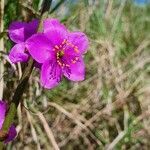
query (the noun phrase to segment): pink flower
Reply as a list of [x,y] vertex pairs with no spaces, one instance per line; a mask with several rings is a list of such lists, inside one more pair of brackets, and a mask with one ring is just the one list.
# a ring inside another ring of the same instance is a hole
[[[7,105],[4,101],[0,101],[0,130],[1,130],[3,123],[5,119],[7,109]],[[12,124],[10,128],[9,129],[8,134],[7,132],[7,136],[4,142],[7,143],[11,141],[15,138],[17,133],[14,125]]]
[[85,34],[81,32],[70,32],[56,19],[46,19],[43,24],[44,32],[45,33],[37,33],[27,40],[27,48],[30,54],[38,63],[42,64],[41,71],[41,83],[43,87],[50,89],[58,85],[62,79],[62,75],[73,81],[80,81],[84,80],[85,72],[85,67],[82,55],[85,53],[88,47],[88,40]]
[[17,22],[12,22],[10,26],[9,27],[8,31],[10,39],[15,43],[16,43],[12,49],[11,50],[9,54],[9,56],[10,60],[14,63],[21,62],[26,62],[28,60],[29,56],[28,52],[26,50],[26,40],[30,37],[35,33],[36,33],[36,32],[38,25],[38,21],[36,20],[34,20],[28,23],[24,22],[20,22],[16,21]]

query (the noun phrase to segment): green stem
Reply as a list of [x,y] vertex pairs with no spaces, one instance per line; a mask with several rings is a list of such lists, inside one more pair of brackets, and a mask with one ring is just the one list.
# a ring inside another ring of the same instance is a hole
[[[7,115],[3,124],[2,130],[4,131],[8,131],[8,130],[12,123],[16,114],[17,108],[24,92],[28,83],[28,81],[32,72],[34,65],[34,61],[31,57],[28,62],[28,64],[24,71],[24,72],[15,92],[11,103]],[[39,26],[37,31],[39,32],[42,31],[42,24],[44,19],[46,19],[51,5],[52,0],[43,0],[43,4],[42,7],[43,5],[41,12],[41,16]],[[0,142],[0,150],[1,150],[5,147],[4,146],[3,142]]]

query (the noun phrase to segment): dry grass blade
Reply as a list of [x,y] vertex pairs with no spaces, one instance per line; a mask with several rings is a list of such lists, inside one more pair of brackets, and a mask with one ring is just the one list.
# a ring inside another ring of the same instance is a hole
[[44,128],[50,142],[55,150],[60,150],[56,141],[54,137],[53,133],[46,120],[44,116],[41,112],[38,112],[37,114]]
[[83,124],[82,123],[77,117],[72,115],[71,113],[67,111],[62,107],[59,105],[55,103],[49,102],[48,104],[53,107],[54,107],[58,110],[64,114],[69,118],[73,120],[77,125],[84,129],[85,128],[87,127]]
[[78,126],[79,127],[82,129],[87,131],[88,134],[89,132],[89,134],[93,139],[94,140],[96,141],[98,145],[102,145],[101,141],[96,138],[93,134],[87,127],[88,126],[84,125],[81,121],[80,123],[80,119],[79,121],[76,116],[74,116],[70,113],[67,111],[62,107],[55,103],[50,103],[49,101],[49,105],[54,107],[64,114],[75,122]]
[[126,132],[124,131],[120,132],[119,134],[114,140],[106,149],[109,150],[113,150],[116,145],[124,136]]
[[29,112],[27,111],[26,110],[28,120],[29,120],[31,131],[32,136],[34,141],[36,142],[37,146],[37,150],[41,150],[39,141],[38,136],[36,132],[32,122],[33,120],[33,119]]

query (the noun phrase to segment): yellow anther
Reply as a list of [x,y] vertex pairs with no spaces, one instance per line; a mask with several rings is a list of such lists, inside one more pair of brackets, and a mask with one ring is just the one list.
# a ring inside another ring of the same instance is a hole
[[63,45],[66,44],[67,40],[65,38],[62,43]]
[[76,62],[75,60],[71,60],[74,65]]
[[76,62],[78,60],[80,59],[77,57],[75,57]]
[[70,46],[74,48],[76,47],[71,43],[70,42]]
[[59,49],[58,45],[55,45],[55,48],[58,49]]
[[71,66],[67,64],[64,66],[69,67]]
[[79,53],[79,50],[75,48],[74,51],[77,53]]
[[62,63],[59,62],[58,64],[61,66],[62,66]]

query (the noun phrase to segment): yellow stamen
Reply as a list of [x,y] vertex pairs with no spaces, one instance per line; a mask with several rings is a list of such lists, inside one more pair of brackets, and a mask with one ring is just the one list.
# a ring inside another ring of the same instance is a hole
[[55,45],[55,47],[58,51],[59,50],[59,46],[57,45]]
[[71,66],[67,64],[64,66],[69,67]]

